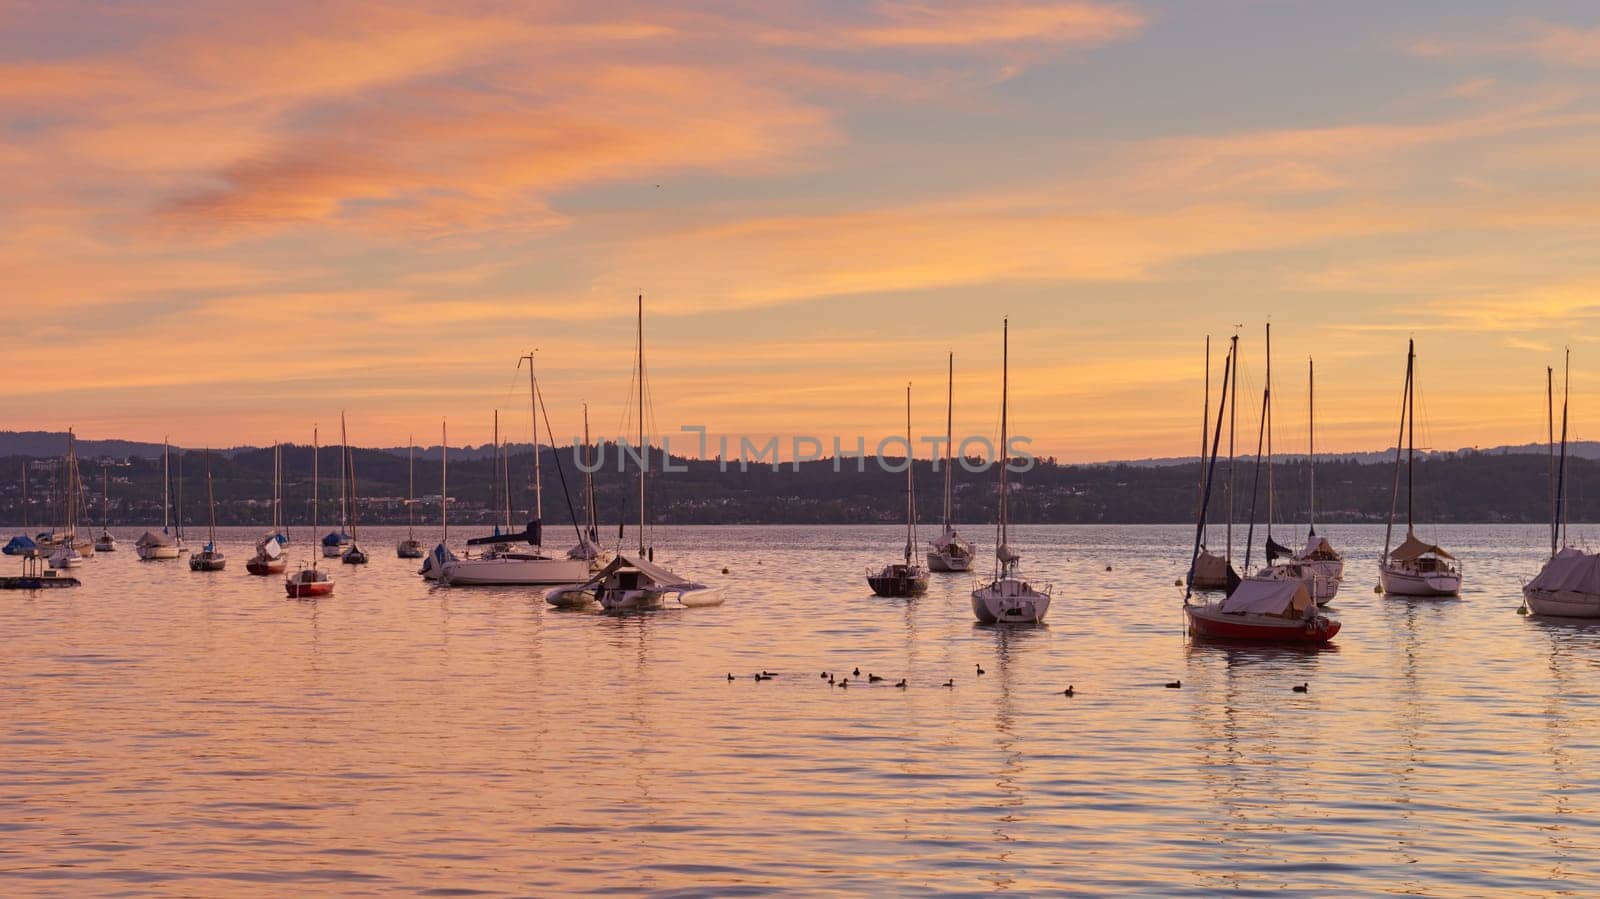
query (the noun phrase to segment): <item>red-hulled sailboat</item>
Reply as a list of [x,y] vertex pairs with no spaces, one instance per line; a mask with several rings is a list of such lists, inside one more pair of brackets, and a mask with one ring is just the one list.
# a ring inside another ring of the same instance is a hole
[[[285,586],[287,597],[296,599],[313,598],[331,595],[334,589],[334,582],[330,575],[318,568],[315,554],[312,554],[310,566],[303,566],[285,578]],[[313,452],[313,488],[311,533],[314,534],[317,527],[318,508],[320,496],[319,463],[320,444],[317,432],[314,427]]]
[[[1184,610],[1191,635],[1206,638],[1272,643],[1321,645],[1328,642],[1339,632],[1340,622],[1321,613],[1302,579],[1280,568],[1269,567],[1238,582],[1221,601],[1193,603],[1194,567],[1192,563],[1184,600]],[[1215,467],[1217,446],[1228,402],[1228,385],[1237,368],[1237,339],[1235,335],[1226,363],[1215,437],[1208,464],[1205,495],[1201,505],[1192,559],[1199,558]],[[1249,566],[1248,555],[1253,533],[1247,540],[1246,570]],[[1261,452],[1258,439],[1258,465]]]

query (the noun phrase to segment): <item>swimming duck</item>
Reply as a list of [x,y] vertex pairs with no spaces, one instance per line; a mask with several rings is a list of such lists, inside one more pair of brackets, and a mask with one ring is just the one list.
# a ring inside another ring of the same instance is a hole
[[1302,693],[1307,693],[1309,688],[1308,682],[1300,685],[1296,685],[1292,687],[1293,692]]
[[896,683],[895,687],[903,689],[907,687],[907,683],[906,679],[902,679]]
[[1165,687],[1171,689],[1178,689],[1182,687],[1181,680],[1170,682],[1165,684]]
[[869,683],[874,683],[882,681],[884,678],[880,676],[873,674],[869,673],[868,677]]
[[1076,694],[1073,686],[1069,685],[1063,692],[1063,695],[1067,697],[1072,697]]

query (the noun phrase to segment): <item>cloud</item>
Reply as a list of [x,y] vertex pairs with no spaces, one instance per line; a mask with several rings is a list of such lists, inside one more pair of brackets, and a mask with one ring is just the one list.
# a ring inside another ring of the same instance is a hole
[[1518,57],[1537,59],[1551,66],[1574,68],[1592,68],[1600,66],[1600,27],[1588,29],[1553,23],[1537,19],[1522,19],[1507,24],[1496,33],[1467,35],[1435,35],[1414,39],[1405,46],[1408,51],[1420,57]]

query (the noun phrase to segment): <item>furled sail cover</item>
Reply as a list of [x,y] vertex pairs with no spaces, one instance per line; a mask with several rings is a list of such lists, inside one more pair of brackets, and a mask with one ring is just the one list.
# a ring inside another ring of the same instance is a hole
[[1216,555],[1208,551],[1204,551],[1195,559],[1194,568],[1194,580],[1212,583],[1219,583],[1225,581],[1227,574],[1227,562],[1225,558]]
[[321,541],[323,546],[339,546],[343,542],[349,539],[348,537],[337,532],[329,532]]
[[143,547],[158,547],[175,545],[173,538],[166,534],[159,534],[147,531],[136,540],[136,546]]
[[271,536],[262,541],[258,548],[262,556],[268,560],[276,560],[282,556],[282,551],[281,544]]
[[598,558],[602,552],[601,547],[588,537],[584,536],[579,544],[568,551],[567,558],[573,560],[592,560]]
[[1389,554],[1390,560],[1405,562],[1414,560],[1424,555],[1432,554],[1441,558],[1451,559],[1455,557],[1437,545],[1428,544],[1418,539],[1413,534],[1408,533],[1406,540],[1399,546],[1392,550]]
[[1306,612],[1316,607],[1302,580],[1295,578],[1272,578],[1250,577],[1242,580],[1237,588],[1219,605],[1220,611],[1230,614],[1253,614],[1274,615],[1287,618],[1303,617]]
[[1292,556],[1292,552],[1289,548],[1278,543],[1269,536],[1266,541],[1265,546],[1265,552],[1268,563],[1270,564],[1278,558],[1286,558]]
[[1568,546],[1548,561],[1540,572],[1527,586],[1531,589],[1552,592],[1567,591],[1590,595],[1600,595],[1600,555],[1589,554]]
[[996,555],[1000,562],[1009,564],[1020,560],[1020,556],[1010,548],[1008,544],[1004,544],[997,548]]

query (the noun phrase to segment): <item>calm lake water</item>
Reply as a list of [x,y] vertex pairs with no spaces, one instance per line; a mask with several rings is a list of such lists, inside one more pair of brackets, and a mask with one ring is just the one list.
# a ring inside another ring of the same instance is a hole
[[[1021,527],[1017,542],[1032,580],[1056,585],[1047,628],[1007,631],[974,626],[965,575],[936,576],[928,596],[907,602],[871,598],[863,571],[896,555],[902,531],[870,527],[663,528],[658,559],[731,585],[726,606],[629,617],[552,610],[534,591],[430,587],[391,551],[397,531],[377,528],[370,567],[337,570],[337,594],[319,602],[286,601],[280,577],[252,578],[242,570],[253,530],[228,533],[229,571],[192,574],[183,562],[139,563],[126,529],[123,550],[88,562],[80,590],[0,595],[0,894],[512,894],[1023,893],[1540,895],[1593,892],[1600,874],[1600,630],[1519,617],[1519,582],[1539,569],[1544,533],[1539,527],[1443,526],[1428,533],[1466,558],[1467,588],[1460,601],[1390,600],[1372,593],[1382,527],[1325,527],[1348,559],[1337,647],[1318,652],[1202,645],[1184,639],[1177,587],[1193,535],[1189,527]],[[859,668],[863,682],[832,689],[817,674]],[[992,552],[992,531],[974,526],[981,553]]]

